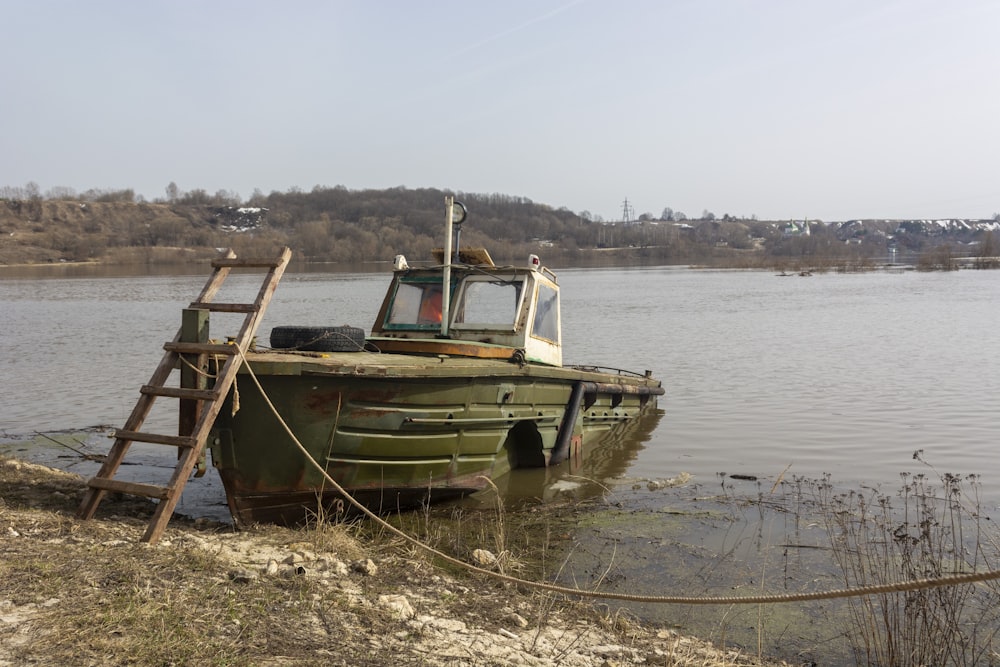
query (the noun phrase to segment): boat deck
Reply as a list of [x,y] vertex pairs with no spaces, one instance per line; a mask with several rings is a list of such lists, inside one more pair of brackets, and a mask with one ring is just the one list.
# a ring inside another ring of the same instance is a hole
[[339,375],[359,377],[450,377],[530,377],[634,386],[659,387],[660,381],[623,371],[612,371],[575,367],[558,367],[533,364],[519,364],[506,360],[462,357],[443,355],[386,354],[375,352],[304,352],[270,351],[247,354],[247,359],[254,373],[268,375]]

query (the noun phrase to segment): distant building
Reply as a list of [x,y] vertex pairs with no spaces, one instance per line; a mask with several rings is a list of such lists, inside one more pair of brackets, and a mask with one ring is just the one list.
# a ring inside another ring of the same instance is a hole
[[797,222],[792,220],[789,224],[782,228],[782,233],[784,237],[801,236],[810,236],[810,231],[808,221]]

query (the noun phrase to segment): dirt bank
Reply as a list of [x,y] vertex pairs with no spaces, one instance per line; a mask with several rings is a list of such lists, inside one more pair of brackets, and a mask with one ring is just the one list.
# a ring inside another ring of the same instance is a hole
[[152,547],[137,543],[150,513],[148,502],[108,498],[94,521],[79,522],[72,518],[85,486],[80,477],[18,460],[0,459],[0,660],[0,665],[64,664],[81,665],[167,664],[340,665],[411,664],[434,665],[769,665],[735,651],[723,651],[665,629],[645,627],[622,615],[602,616],[591,607],[545,595],[528,593],[480,577],[446,573],[391,537],[363,535],[364,527],[326,524],[299,531],[267,526],[240,532],[213,522],[174,519],[161,543]]
[[230,235],[224,231],[231,208],[203,206],[171,206],[164,204],[0,200],[0,266],[80,262],[118,264],[142,263],[177,264],[195,262],[215,256],[215,246],[229,246]]

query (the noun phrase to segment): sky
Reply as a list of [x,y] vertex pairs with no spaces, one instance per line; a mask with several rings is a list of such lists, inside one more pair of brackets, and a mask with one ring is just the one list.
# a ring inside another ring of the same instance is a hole
[[427,0],[228,1],[190,0],[0,0],[0,60],[5,64],[0,95],[0,186],[117,190],[130,188],[147,199],[165,198],[167,185],[241,195],[341,185],[353,190],[401,186],[517,196],[611,221],[620,219],[626,198],[636,214],[660,215],[666,207],[698,218],[704,211],[763,219],[988,218],[1000,211],[1000,180],[994,170],[1000,154],[1000,2],[980,0]]

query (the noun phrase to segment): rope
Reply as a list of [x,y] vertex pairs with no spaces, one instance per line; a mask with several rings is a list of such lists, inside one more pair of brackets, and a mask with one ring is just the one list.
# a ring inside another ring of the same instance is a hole
[[[180,354],[178,356],[180,362],[196,373],[207,379],[217,379],[220,373],[212,373],[193,364],[187,357],[190,355]],[[239,391],[235,377],[234,378],[232,388],[233,393],[232,412],[233,416],[240,410]],[[216,362],[216,368],[220,367],[218,363],[221,359],[221,355],[207,355],[208,361],[212,361]],[[238,345],[235,345],[236,348],[243,352]]]
[[[213,379],[218,378],[218,373],[214,374],[200,368],[191,362],[186,357],[190,355],[180,354],[178,356],[181,362],[196,373],[206,378]],[[207,355],[210,359],[217,360],[221,357],[218,355]]]
[[242,349],[237,346],[245,367],[265,401],[283,428],[306,458],[324,477],[338,494],[342,495],[349,503],[383,528],[414,546],[457,567],[505,582],[526,587],[570,596],[658,604],[686,604],[693,605],[782,603],[833,599],[902,592],[1000,579],[1000,570],[955,575],[938,578],[924,578],[901,582],[867,586],[853,589],[835,589],[827,591],[810,593],[770,594],[743,596],[711,596],[707,597],[662,595],[643,595],[585,590],[547,583],[527,580],[478,567],[444,553],[422,542],[387,522],[354,498],[317,462],[296,437],[268,397],[249,364]]

